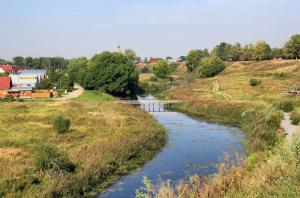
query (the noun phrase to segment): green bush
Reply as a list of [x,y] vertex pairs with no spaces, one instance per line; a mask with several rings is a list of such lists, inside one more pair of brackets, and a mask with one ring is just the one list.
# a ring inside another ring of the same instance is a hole
[[69,119],[65,118],[61,115],[59,116],[54,119],[53,126],[55,130],[59,133],[65,133],[69,131],[71,123]]
[[61,152],[55,147],[51,145],[42,145],[38,150],[35,155],[35,164],[37,169],[44,171],[50,170],[57,171],[61,171],[74,172],[75,170],[75,164],[71,163],[66,153],[62,152]]
[[261,84],[261,80],[254,79],[250,79],[249,83],[250,85],[250,86],[254,87],[260,85]]
[[282,100],[279,104],[279,108],[285,112],[291,112],[293,109],[294,108],[293,105],[292,101],[287,99]]
[[291,120],[293,125],[298,125],[300,122],[300,114],[296,112],[292,112],[291,115]]
[[5,98],[0,99],[0,102],[14,102],[15,101],[14,97],[10,96],[6,96]]
[[157,82],[158,80],[159,79],[155,76],[151,76],[149,80],[152,82]]
[[162,60],[158,62],[153,68],[153,73],[154,73],[156,77],[163,79],[167,79],[171,73],[171,70],[167,61]]
[[213,77],[220,73],[221,72],[225,69],[225,64],[221,59],[213,57],[208,57],[210,58],[203,58],[200,65],[199,73],[201,78],[206,78]]

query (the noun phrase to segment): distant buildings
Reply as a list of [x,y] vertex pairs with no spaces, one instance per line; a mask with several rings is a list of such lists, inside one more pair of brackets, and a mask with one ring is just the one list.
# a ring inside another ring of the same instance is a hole
[[34,91],[36,84],[40,82],[46,78],[47,76],[46,70],[29,70],[23,69],[27,67],[11,66],[0,66],[0,73],[5,73],[6,71],[9,75],[10,76],[0,77],[0,98],[3,98],[8,96],[24,98],[32,98],[32,95]]

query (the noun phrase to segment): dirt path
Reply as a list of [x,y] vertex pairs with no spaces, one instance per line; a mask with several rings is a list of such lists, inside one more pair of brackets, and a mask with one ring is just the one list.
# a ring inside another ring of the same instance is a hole
[[281,123],[281,126],[284,130],[287,135],[286,138],[289,143],[291,143],[293,139],[294,134],[295,135],[299,137],[300,137],[300,126],[296,126],[291,124],[290,115],[290,113],[284,113],[284,118]]
[[83,92],[84,90],[82,87],[76,84],[74,87],[74,91],[73,91],[69,93],[67,94],[69,95],[63,96],[64,97],[54,99],[54,100],[59,101],[65,101],[79,97]]

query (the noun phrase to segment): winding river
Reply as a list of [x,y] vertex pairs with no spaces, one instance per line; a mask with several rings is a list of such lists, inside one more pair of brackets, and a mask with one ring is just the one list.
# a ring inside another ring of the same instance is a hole
[[[122,178],[104,192],[98,195],[99,198],[114,198],[135,197],[135,190],[142,186],[141,180],[142,181],[144,175],[154,184],[158,184],[164,181],[169,181],[171,185],[182,179],[186,179],[191,175],[196,174],[207,175],[212,174],[217,172],[216,164],[221,160],[224,153],[244,152],[244,148],[242,142],[244,139],[244,134],[240,129],[222,124],[212,123],[190,116],[176,112],[163,112],[161,113],[153,113],[153,115],[157,121],[167,129],[168,133],[168,141],[165,147],[150,161],[143,166],[143,167],[131,174]],[[142,99],[154,99],[150,96]],[[144,105],[146,111],[148,109],[146,105]],[[158,106],[154,108],[164,108]]]

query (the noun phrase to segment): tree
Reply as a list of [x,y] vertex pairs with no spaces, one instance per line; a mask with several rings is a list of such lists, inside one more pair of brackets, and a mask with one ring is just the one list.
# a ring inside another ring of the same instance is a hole
[[31,57],[26,57],[25,60],[25,65],[29,67],[30,68],[34,68],[34,59]]
[[89,68],[86,73],[83,85],[86,89],[98,90],[102,90],[106,92],[117,96],[121,96],[132,95],[136,93],[138,85],[138,72],[135,67],[132,61],[127,58],[127,57],[120,53],[103,52],[103,53],[95,55],[89,62]]
[[196,68],[200,65],[201,61],[202,58],[210,56],[209,55],[208,50],[206,49],[204,50],[194,50],[190,51],[187,57],[186,58],[186,65],[189,72],[193,71]]
[[230,55],[231,60],[235,61],[239,61],[241,58],[242,51],[241,44],[239,43],[237,43],[231,46]]
[[85,75],[86,71],[87,73],[88,67],[87,69],[88,62],[87,58],[83,57],[79,58],[75,58],[70,60],[68,66],[67,65],[68,70],[67,72],[69,77],[72,82],[75,83],[83,84]]
[[268,44],[264,41],[258,41],[255,46],[254,51],[254,58],[257,60],[269,60],[271,57],[271,53],[272,51],[270,45]]
[[248,44],[246,45],[242,48],[241,55],[240,59],[244,61],[248,61],[253,60],[254,56],[254,52],[255,46],[252,44]]
[[25,61],[24,57],[20,56],[16,56],[18,57],[14,57],[13,60],[15,65],[18,66],[24,66],[25,65]]
[[285,48],[284,46],[286,53],[287,51],[287,55],[293,59],[299,59],[300,57],[300,34],[295,34],[297,35],[293,35],[290,39],[285,45]]
[[279,48],[273,48],[271,53],[271,57],[274,59],[278,59],[283,58],[284,54],[284,53],[283,49]]
[[124,53],[127,58],[133,61],[135,61],[137,57],[137,56],[134,50],[130,49],[125,49]]
[[220,58],[214,57],[208,57],[203,59],[202,60],[199,69],[199,73],[201,78],[204,78],[213,77],[220,73],[221,72],[225,69],[225,64]]
[[211,53],[212,56],[215,56],[219,58],[224,61],[232,60],[231,52],[231,48],[232,48],[231,44],[230,44],[223,42],[221,43],[214,48]]
[[160,60],[153,68],[153,73],[154,73],[156,77],[163,79],[164,79],[168,78],[171,72],[171,70],[167,61],[163,60]]

